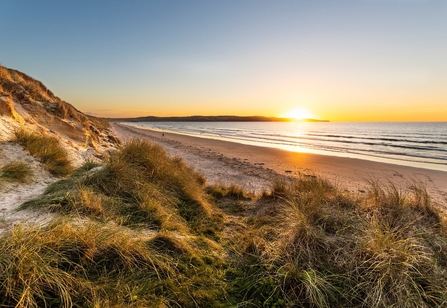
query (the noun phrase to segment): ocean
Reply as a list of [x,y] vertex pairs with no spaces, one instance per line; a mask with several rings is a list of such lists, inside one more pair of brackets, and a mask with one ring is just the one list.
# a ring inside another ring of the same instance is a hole
[[279,148],[285,150],[364,159],[436,170],[447,171],[447,122],[398,122],[394,123],[384,122],[379,123],[374,122],[257,122],[140,122],[126,124],[162,132],[171,132],[200,137],[223,140],[258,146]]

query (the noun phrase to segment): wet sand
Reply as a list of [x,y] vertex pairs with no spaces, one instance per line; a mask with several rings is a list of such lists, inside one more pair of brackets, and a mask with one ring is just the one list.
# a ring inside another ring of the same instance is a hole
[[209,183],[236,184],[256,193],[269,190],[273,181],[281,176],[292,176],[300,174],[307,176],[321,176],[329,180],[339,188],[357,194],[364,194],[369,187],[368,180],[377,180],[385,185],[390,181],[398,187],[404,190],[415,183],[421,183],[426,186],[428,192],[435,202],[443,211],[447,211],[447,172],[398,165],[359,159],[288,151],[279,149],[247,145],[225,141],[202,138],[170,133],[165,133],[132,127],[116,123],[112,123],[113,130],[122,141],[133,138],[146,138],[164,147],[170,155],[182,157],[186,163],[205,175]]

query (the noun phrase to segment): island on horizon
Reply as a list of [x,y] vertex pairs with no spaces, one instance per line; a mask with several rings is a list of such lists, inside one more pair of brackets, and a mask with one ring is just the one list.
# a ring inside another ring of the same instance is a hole
[[107,118],[107,120],[112,121],[140,122],[331,122],[328,120],[323,120],[308,118],[303,119],[287,118],[274,117],[258,116],[237,116],[231,115],[209,116],[205,116],[195,115],[193,116],[173,116],[167,117],[149,116],[130,118]]

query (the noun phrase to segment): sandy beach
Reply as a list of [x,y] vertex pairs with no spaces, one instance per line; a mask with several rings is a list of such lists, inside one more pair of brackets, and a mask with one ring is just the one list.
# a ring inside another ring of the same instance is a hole
[[370,161],[358,159],[287,151],[273,148],[261,147],[230,142],[169,133],[164,133],[132,127],[113,122],[112,126],[114,131],[122,141],[133,138],[146,138],[164,147],[170,155],[181,157],[188,164],[204,175],[209,183],[235,184],[243,187],[247,190],[257,193],[268,190],[275,179],[284,176],[293,176],[299,174],[306,176],[321,176],[329,180],[339,188],[355,194],[364,194],[368,188],[368,180],[377,180],[384,184],[391,182],[404,191],[416,182],[424,184],[433,200],[443,211],[447,211],[447,172]]

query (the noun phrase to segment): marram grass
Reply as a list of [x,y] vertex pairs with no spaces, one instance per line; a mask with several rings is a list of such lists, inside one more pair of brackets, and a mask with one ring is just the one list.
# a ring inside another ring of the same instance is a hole
[[140,140],[132,140],[116,152],[96,172],[88,171],[95,166],[86,165],[72,173],[71,177],[52,184],[43,196],[24,205],[59,213],[63,218],[41,228],[18,226],[0,239],[0,306],[11,307],[320,307],[442,307],[447,305],[447,236],[445,223],[422,185],[413,182],[409,190],[402,191],[392,184],[372,181],[367,196],[360,198],[339,190],[324,179],[304,176],[278,181],[270,190],[255,198],[234,185],[226,187],[220,185],[206,186],[203,178],[179,159],[168,157],[161,148]]
[[399,191],[393,184],[372,185],[370,194],[364,201],[339,191],[321,179],[301,177],[295,180],[278,182],[271,193],[264,193],[263,200],[259,200],[257,213],[251,221],[252,228],[249,235],[239,244],[236,265],[240,270],[234,280],[234,296],[240,296],[238,301],[264,307],[440,307],[447,305],[446,244],[446,229],[441,218],[427,200],[425,191],[419,186],[407,192]]
[[222,282],[214,277],[216,269],[202,260],[204,253],[188,244],[189,240],[177,240],[168,234],[155,236],[141,235],[123,227],[86,220],[82,221],[70,221],[63,219],[43,228],[19,227],[0,239],[0,307],[72,307],[99,306],[137,307],[157,305],[161,307],[194,307],[196,303],[210,303],[215,306],[213,296],[223,300]]
[[34,173],[31,167],[27,164],[23,162],[18,161],[14,161],[7,164],[0,168],[0,180],[2,179],[10,181],[20,182],[24,183],[30,181]]
[[39,158],[49,172],[57,176],[66,176],[72,172],[73,168],[65,150],[59,143],[57,138],[33,132],[28,131],[22,128],[15,132],[15,139],[20,144],[32,155]]

